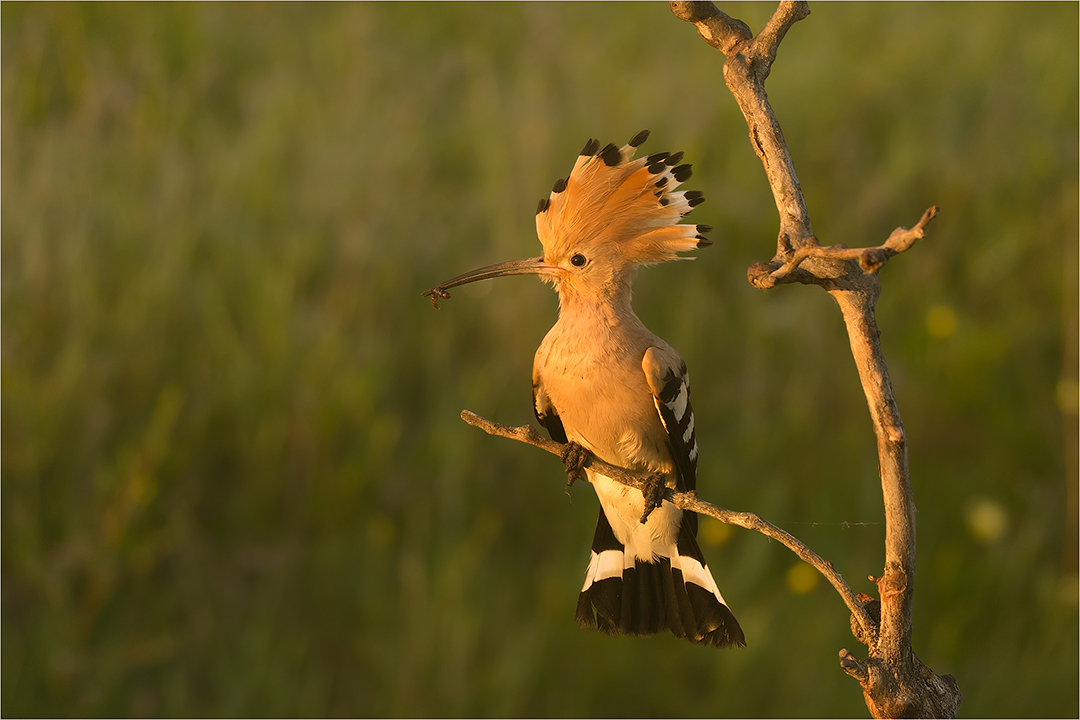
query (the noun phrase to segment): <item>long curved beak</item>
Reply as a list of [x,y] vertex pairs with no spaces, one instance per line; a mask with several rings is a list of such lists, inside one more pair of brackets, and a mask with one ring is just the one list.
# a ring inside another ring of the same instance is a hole
[[439,309],[438,298],[449,299],[451,295],[446,291],[450,288],[482,280],[504,276],[526,274],[549,275],[556,275],[561,270],[556,266],[546,264],[542,256],[528,259],[500,263],[480,268],[457,276],[422,293],[423,297],[430,297],[433,307]]

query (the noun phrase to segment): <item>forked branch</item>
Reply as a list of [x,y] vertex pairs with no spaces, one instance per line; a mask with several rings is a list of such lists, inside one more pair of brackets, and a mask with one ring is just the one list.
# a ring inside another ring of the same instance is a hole
[[806,258],[816,258],[857,261],[862,271],[869,274],[877,273],[892,257],[911,248],[916,241],[925,237],[925,226],[939,213],[936,205],[928,208],[915,226],[910,229],[900,227],[895,229],[881,246],[862,248],[850,248],[842,244],[825,247],[818,244],[816,237],[811,237],[809,242],[793,251],[787,261],[774,268],[775,263],[755,263],[748,272],[748,279],[753,286],[762,289],[768,289],[780,284],[799,281],[794,273]]
[[864,664],[845,649],[839,654],[842,669],[860,682],[869,711],[876,717],[955,717],[962,697],[954,677],[938,676],[920,662],[911,649],[915,568],[915,508],[911,487],[905,433],[879,339],[874,310],[881,289],[876,273],[891,257],[906,250],[925,235],[925,227],[937,215],[937,206],[929,208],[912,229],[897,228],[882,245],[855,250],[842,245],[822,247],[814,234],[794,164],[764,87],[782,39],[794,23],[810,15],[807,2],[781,2],[763,30],[754,38],[746,25],[717,10],[709,0],[670,0],[670,7],[677,18],[693,23],[706,42],[726,55],[722,74],[747,122],[751,142],[760,159],[772,190],[780,221],[776,253],[771,261],[755,263],[747,272],[750,283],[762,289],[793,282],[822,286],[836,300],[842,312],[877,439],[886,526],[884,574],[875,579],[880,597],[880,624],[878,633],[857,635],[868,646],[869,656]]

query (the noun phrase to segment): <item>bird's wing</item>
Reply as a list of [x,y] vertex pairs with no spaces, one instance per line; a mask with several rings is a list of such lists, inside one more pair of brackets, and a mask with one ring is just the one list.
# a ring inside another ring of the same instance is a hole
[[669,450],[677,471],[677,489],[681,491],[696,490],[696,474],[698,453],[693,412],[689,397],[689,378],[685,363],[671,348],[650,347],[645,353],[642,362],[642,368],[653,397],[655,406],[666,431]]
[[534,366],[532,382],[533,382],[533,402],[534,412],[538,421],[548,432],[552,440],[563,443],[568,442],[565,430],[561,420],[545,389],[536,367]]

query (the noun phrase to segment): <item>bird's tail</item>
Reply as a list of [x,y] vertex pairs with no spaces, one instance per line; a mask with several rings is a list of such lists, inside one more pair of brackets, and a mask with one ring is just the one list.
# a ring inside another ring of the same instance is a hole
[[718,590],[697,543],[689,513],[684,515],[676,546],[669,546],[670,556],[659,554],[653,563],[638,559],[617,540],[602,509],[597,524],[587,576],[578,601],[576,616],[583,627],[593,627],[610,634],[647,635],[669,630],[677,637],[696,643],[715,647],[746,646],[743,631]]

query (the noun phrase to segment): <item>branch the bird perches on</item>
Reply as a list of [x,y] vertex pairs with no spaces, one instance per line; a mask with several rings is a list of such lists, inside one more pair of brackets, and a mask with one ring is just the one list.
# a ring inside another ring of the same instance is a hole
[[[665,486],[662,490],[662,498],[683,510],[710,516],[723,522],[759,532],[785,545],[803,560],[820,571],[839,593],[851,611],[860,631],[868,636],[876,634],[876,625],[863,605],[830,562],[824,560],[792,535],[752,513],[731,511],[699,499],[695,492],[679,492]],[[534,446],[560,457],[564,456],[569,445],[545,438],[530,425],[512,427],[493,422],[467,410],[462,410],[461,417],[464,421],[492,435],[520,441]],[[648,489],[648,478],[621,467],[609,464],[582,447],[586,459],[580,467],[590,467],[605,476],[644,492]]]

